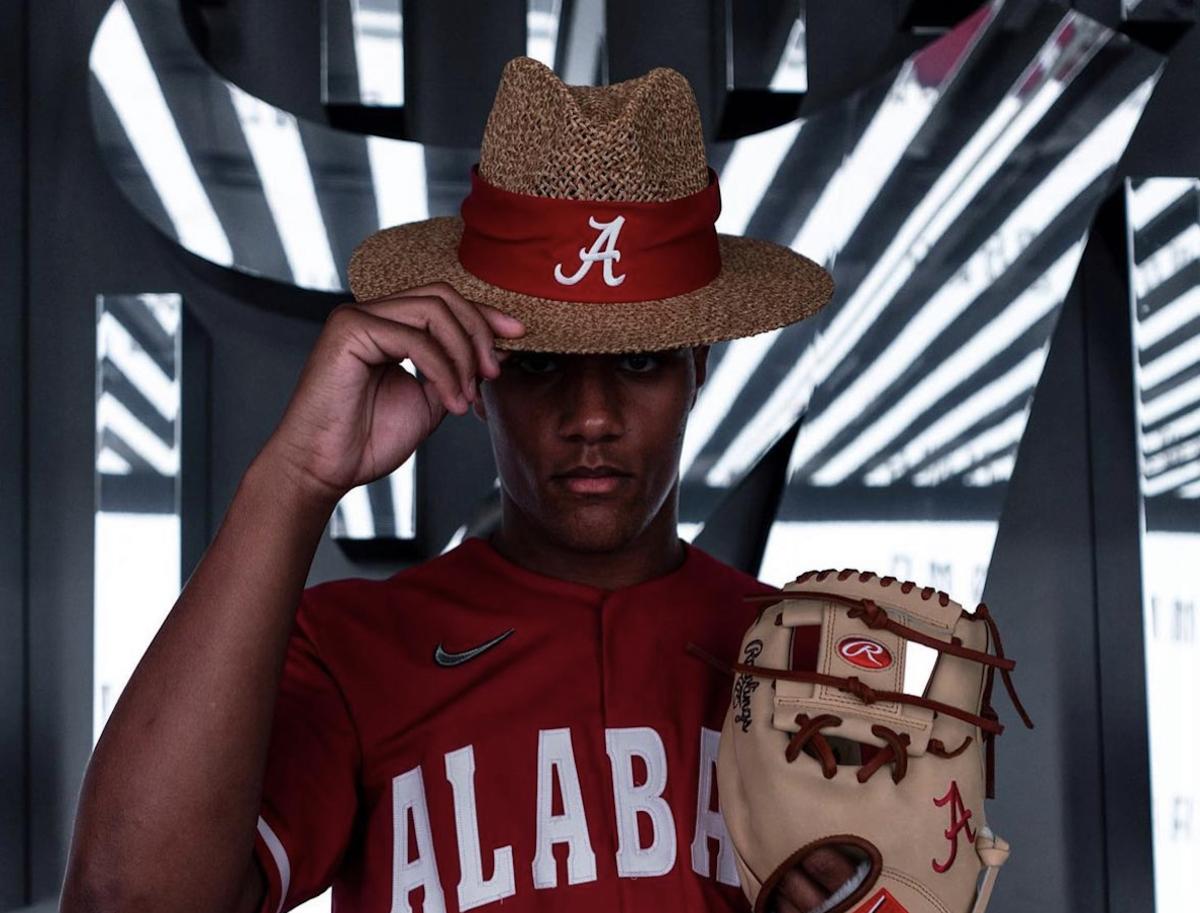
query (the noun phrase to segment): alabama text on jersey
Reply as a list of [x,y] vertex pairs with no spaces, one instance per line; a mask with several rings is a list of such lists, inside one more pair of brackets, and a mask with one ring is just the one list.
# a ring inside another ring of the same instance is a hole
[[689,641],[730,662],[757,607],[742,596],[774,590],[689,544],[678,569],[632,586],[609,590],[538,574],[507,560],[484,538],[470,537],[449,552],[383,580],[349,578],[306,588],[289,645],[273,723],[255,851],[270,886],[262,913],[286,911],[333,885],[335,913],[453,913],[470,910],[574,912],[677,909],[746,911],[721,814],[714,776],[718,734],[730,697],[731,681],[686,651]]

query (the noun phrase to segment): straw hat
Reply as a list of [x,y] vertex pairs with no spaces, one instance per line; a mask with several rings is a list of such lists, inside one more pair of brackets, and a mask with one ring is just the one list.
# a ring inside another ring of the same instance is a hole
[[675,69],[660,67],[619,83],[599,87],[566,85],[541,62],[521,55],[505,64],[461,216],[432,218],[383,229],[369,236],[353,251],[348,270],[352,293],[361,301],[444,279],[469,300],[487,303],[522,320],[528,332],[518,339],[496,338],[497,348],[565,353],[650,351],[697,345],[759,333],[808,317],[828,302],[834,288],[830,274],[808,258],[776,243],[716,233],[715,222],[721,207],[716,174],[707,164],[699,111],[687,79]]

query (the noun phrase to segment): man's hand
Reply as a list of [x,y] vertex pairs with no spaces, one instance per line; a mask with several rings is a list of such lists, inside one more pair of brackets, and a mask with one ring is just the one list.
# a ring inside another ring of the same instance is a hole
[[[307,361],[280,423],[264,448],[298,482],[324,500],[335,501],[348,490],[394,471],[439,424],[448,411],[465,415],[478,393],[478,380],[498,377],[503,354],[492,348],[495,335],[518,337],[526,331],[520,321],[486,304],[466,300],[448,283],[440,282],[368,301],[341,304],[332,311]],[[423,377],[418,381],[399,364],[409,358]]]
[[834,892],[856,875],[856,863],[835,848],[829,847],[820,847],[807,855],[780,880],[768,909],[772,913],[804,913],[819,908]]

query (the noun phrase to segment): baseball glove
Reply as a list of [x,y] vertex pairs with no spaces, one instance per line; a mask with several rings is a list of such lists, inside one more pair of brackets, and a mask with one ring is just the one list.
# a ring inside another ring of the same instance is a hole
[[[851,569],[805,572],[777,593],[750,597],[766,603],[743,640],[719,748],[717,773],[722,812],[733,846],[742,885],[756,913],[771,913],[779,880],[817,847],[835,847],[857,863],[857,874],[817,909],[821,913],[984,913],[999,869],[1010,848],[986,826],[983,797],[992,795],[994,739],[1003,729],[991,705],[992,683],[998,671],[1024,724],[1033,727],[1014,690],[998,629],[984,603],[971,614],[939,590]],[[793,651],[802,639],[811,645],[819,625],[815,670]],[[807,625],[806,639],[795,633]]]

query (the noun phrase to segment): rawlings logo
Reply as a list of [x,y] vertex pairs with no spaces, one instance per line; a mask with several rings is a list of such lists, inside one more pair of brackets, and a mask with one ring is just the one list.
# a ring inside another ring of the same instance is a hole
[[949,870],[956,860],[959,833],[965,831],[968,844],[974,844],[976,836],[969,823],[972,813],[964,804],[956,781],[952,781],[945,796],[932,800],[937,807],[949,806],[950,824],[944,835],[950,844],[949,856],[944,863],[939,863],[936,859],[932,860],[932,866],[935,872],[942,874]]
[[594,262],[603,260],[603,277],[606,284],[612,288],[624,282],[626,275],[614,276],[613,263],[620,260],[621,254],[616,245],[620,230],[625,220],[624,216],[618,216],[609,222],[599,222],[593,217],[589,217],[589,226],[600,231],[590,249],[580,248],[581,265],[573,275],[567,277],[562,269],[562,262],[555,265],[554,278],[560,283],[566,285],[573,285],[579,282],[589,271]]
[[873,671],[877,671],[889,668],[893,664],[893,659],[888,649],[881,644],[869,639],[860,637],[848,637],[839,642],[837,649],[839,656],[847,662],[857,667]]
[[[740,724],[742,731],[747,732],[752,722],[751,705],[752,695],[759,685],[758,679],[748,673],[742,673],[735,680],[733,690],[733,703],[737,708],[737,712],[734,717],[734,722]],[[743,662],[747,665],[754,665],[755,661],[762,652],[763,644],[761,640],[755,638],[745,646]]]

